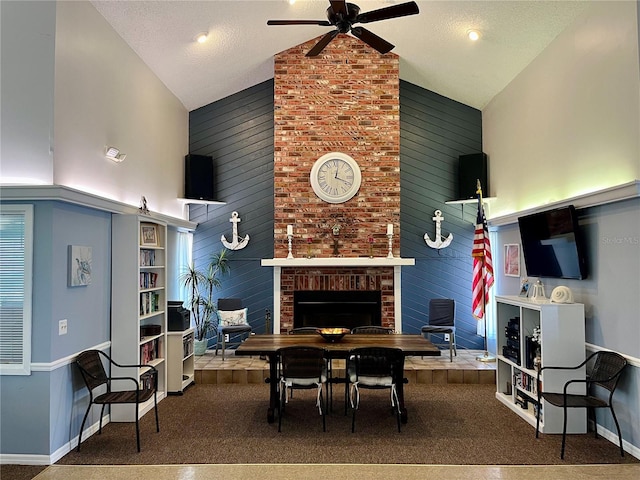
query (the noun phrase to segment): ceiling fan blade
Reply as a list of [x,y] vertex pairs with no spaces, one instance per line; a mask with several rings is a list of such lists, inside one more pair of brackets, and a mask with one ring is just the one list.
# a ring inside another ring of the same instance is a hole
[[306,55],[308,57],[317,56],[330,42],[339,32],[339,30],[333,30],[325,35]]
[[419,8],[415,1],[405,3],[391,6],[359,14],[356,18],[354,23],[367,23],[410,15],[419,14]]
[[348,13],[347,6],[347,4],[345,0],[330,0],[331,8],[335,14],[337,14],[341,13],[346,17]]
[[350,30],[352,34],[366,43],[379,52],[383,54],[387,53],[393,49],[394,45],[390,43],[368,30],[362,27],[354,27]]
[[268,20],[266,25],[312,25],[329,26],[333,26],[330,22],[326,20]]

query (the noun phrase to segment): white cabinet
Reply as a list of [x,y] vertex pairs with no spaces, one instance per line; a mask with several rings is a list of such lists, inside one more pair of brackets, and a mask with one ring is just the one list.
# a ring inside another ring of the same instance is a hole
[[[585,360],[585,329],[584,308],[583,304],[558,304],[547,301],[539,302],[516,296],[496,296],[497,344],[497,360],[496,373],[497,385],[496,398],[534,427],[536,423],[537,397],[536,370],[533,359],[537,345],[529,340],[533,335],[535,327],[540,327],[539,354],[542,366],[576,366]],[[585,378],[585,368],[578,370],[566,371],[545,370],[541,379],[543,391],[562,392],[565,382],[572,378]],[[544,433],[562,433],[563,421],[563,410],[547,403],[542,400],[540,431]],[[567,433],[586,433],[586,416],[585,409],[568,409]],[[584,385],[577,385],[570,393],[584,393]]]
[[[112,218],[112,277],[111,354],[114,360],[121,364],[151,364],[158,370],[158,401],[166,396],[166,297],[166,224],[145,216],[114,214]],[[117,422],[135,421],[135,405],[113,405],[111,409],[111,420]],[[113,375],[131,377],[139,380],[148,368],[114,368]],[[153,398],[139,407],[139,418],[153,407]],[[131,381],[114,384],[114,389],[119,388],[131,389],[133,385]]]
[[171,331],[167,332],[167,384],[169,393],[182,393],[185,388],[194,382],[194,369],[195,365],[194,350],[194,327],[183,331]]

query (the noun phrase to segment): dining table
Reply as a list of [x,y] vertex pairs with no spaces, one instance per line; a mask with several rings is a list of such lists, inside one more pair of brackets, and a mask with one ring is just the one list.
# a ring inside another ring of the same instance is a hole
[[[351,350],[361,347],[387,347],[400,349],[405,356],[441,356],[440,349],[420,334],[348,334],[341,338],[334,341],[329,341],[319,334],[301,334],[297,335],[279,334],[259,334],[251,336],[236,348],[235,355],[240,356],[265,356],[269,362],[269,378],[265,381],[270,384],[270,394],[267,418],[269,423],[274,422],[276,412],[278,408],[279,397],[277,389],[278,377],[277,353],[280,348],[292,346],[311,346],[323,348],[329,361],[333,359],[347,359]],[[396,386],[401,412],[401,421],[407,424],[408,416],[404,401],[404,374],[400,372],[401,378],[396,379]],[[329,378],[330,382],[344,382],[339,378]]]

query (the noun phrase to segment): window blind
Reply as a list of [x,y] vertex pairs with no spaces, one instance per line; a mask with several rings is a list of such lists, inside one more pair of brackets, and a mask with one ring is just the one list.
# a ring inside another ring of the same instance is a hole
[[2,205],[0,211],[0,373],[5,374],[25,375],[30,374],[31,316],[32,247],[33,205]]

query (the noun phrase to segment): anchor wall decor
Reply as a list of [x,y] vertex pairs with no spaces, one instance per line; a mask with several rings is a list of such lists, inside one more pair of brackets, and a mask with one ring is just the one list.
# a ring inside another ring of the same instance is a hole
[[445,220],[440,210],[436,210],[432,219],[436,224],[435,240],[431,240],[427,233],[425,233],[424,238],[425,241],[429,247],[437,249],[441,249],[449,246],[453,239],[453,235],[451,232],[446,239],[441,234],[441,222]]
[[233,239],[231,243],[227,241],[224,235],[221,236],[221,241],[224,246],[228,249],[233,250],[238,250],[242,249],[247,246],[250,236],[247,234],[241,241],[238,236],[238,230],[237,225],[241,220],[238,215],[238,212],[234,211],[229,221],[233,223],[232,231],[233,233]]

